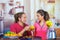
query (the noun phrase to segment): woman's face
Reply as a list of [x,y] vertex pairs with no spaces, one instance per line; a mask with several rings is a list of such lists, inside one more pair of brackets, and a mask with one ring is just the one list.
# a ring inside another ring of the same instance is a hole
[[25,23],[27,19],[27,18],[26,14],[22,14],[22,17],[20,19],[21,22]]
[[37,18],[40,22],[43,18],[43,16],[41,16],[38,12],[37,14]]

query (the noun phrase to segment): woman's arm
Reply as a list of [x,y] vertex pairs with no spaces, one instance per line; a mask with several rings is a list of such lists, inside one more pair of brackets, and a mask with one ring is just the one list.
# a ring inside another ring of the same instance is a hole
[[29,29],[29,26],[26,26],[22,31],[17,34],[22,35],[23,35],[23,33]]

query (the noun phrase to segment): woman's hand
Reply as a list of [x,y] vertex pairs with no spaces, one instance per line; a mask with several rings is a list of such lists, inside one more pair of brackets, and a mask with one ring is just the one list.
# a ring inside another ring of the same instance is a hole
[[31,27],[27,26],[23,29],[26,31],[30,29],[29,28]]
[[19,36],[23,35],[23,33],[29,29],[29,26],[26,26],[22,31],[18,33],[19,35]]

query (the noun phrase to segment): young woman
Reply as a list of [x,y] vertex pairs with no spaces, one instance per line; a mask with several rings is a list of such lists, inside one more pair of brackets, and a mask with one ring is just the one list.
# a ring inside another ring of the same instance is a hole
[[[30,29],[29,28],[29,27],[26,23],[26,18],[27,18],[25,13],[23,12],[19,12],[21,13],[18,13],[14,15],[15,21],[11,26],[10,29],[10,31],[15,33],[17,34],[21,34],[23,36],[29,35],[27,36],[31,35],[31,32],[26,30]],[[26,34],[25,35],[25,33],[26,33]]]
[[42,40],[46,40],[47,38],[47,32],[48,28],[46,24],[46,21],[49,20],[49,15],[46,11],[42,10],[38,10],[37,13],[37,17],[38,21],[37,22],[36,21],[34,25],[35,27],[34,36],[36,37],[35,40],[40,40],[41,37]]

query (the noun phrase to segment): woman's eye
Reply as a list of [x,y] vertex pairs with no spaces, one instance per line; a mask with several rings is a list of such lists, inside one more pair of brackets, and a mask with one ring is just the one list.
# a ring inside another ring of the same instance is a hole
[[26,18],[25,16],[24,18]]
[[39,17],[38,14],[37,17]]

